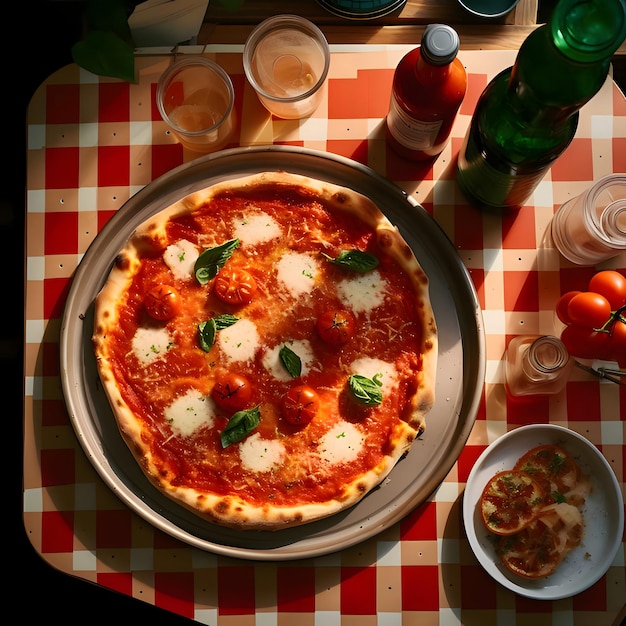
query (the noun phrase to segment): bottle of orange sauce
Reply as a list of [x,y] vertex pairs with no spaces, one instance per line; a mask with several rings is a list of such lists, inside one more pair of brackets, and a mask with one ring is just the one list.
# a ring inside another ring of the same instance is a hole
[[444,24],[430,24],[425,28],[420,46],[406,54],[397,66],[394,76],[389,110],[386,120],[386,133],[388,142],[399,155],[410,160],[426,160],[438,156],[448,141],[455,118],[466,93],[467,79],[465,68],[457,56],[459,48],[459,36],[453,28]]

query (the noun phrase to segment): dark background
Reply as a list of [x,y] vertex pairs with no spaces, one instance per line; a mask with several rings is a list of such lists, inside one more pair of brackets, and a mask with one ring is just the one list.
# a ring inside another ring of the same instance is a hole
[[[194,623],[141,601],[96,586],[53,569],[33,549],[25,533],[22,518],[22,480],[23,372],[24,232],[26,174],[26,109],[33,93],[44,80],[58,69],[72,62],[70,48],[80,37],[82,30],[80,1],[74,0],[21,0],[10,8],[4,3],[2,73],[6,81],[0,88],[1,119],[4,123],[0,184],[0,233],[3,249],[2,262],[4,291],[0,293],[0,362],[3,379],[2,389],[8,392],[1,419],[8,421],[10,429],[3,429],[2,449],[9,460],[4,465],[4,472],[10,479],[8,527],[4,522],[4,575],[10,582],[4,594],[5,608],[19,611],[19,621],[34,624],[60,619],[68,625],[94,621],[98,623],[121,619],[130,624],[133,619],[155,620],[173,626]],[[626,84],[626,57],[615,64],[615,76],[623,91]],[[556,1],[546,0],[540,3],[539,23],[545,21]]]
[[9,421],[10,429],[2,429],[1,447],[10,460],[2,465],[10,483],[9,499],[2,508],[8,511],[9,524],[4,520],[5,535],[2,540],[4,578],[10,585],[3,591],[5,620],[10,609],[16,622],[32,625],[55,622],[69,626],[88,623],[187,625],[196,623],[138,600],[97,586],[54,569],[36,553],[25,533],[22,517],[22,480],[23,374],[24,230],[26,171],[26,109],[33,94],[40,84],[58,69],[72,62],[70,48],[80,37],[82,30],[81,5],[77,0],[20,0],[3,4],[3,21],[2,72],[7,80],[0,88],[1,115],[3,136],[0,183],[0,239],[4,253],[0,257],[5,289],[0,294],[0,359],[3,387],[10,397],[0,399],[4,408],[0,419]]

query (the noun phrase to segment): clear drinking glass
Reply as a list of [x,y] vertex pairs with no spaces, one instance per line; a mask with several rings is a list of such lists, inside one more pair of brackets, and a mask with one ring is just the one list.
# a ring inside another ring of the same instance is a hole
[[582,194],[565,202],[557,211],[553,217],[551,225],[551,232],[554,243],[562,255],[573,263],[584,265],[592,265],[616,256],[626,249],[626,174],[612,174],[602,178]]
[[330,59],[329,46],[322,32],[312,23],[304,18],[293,15],[277,15],[264,20],[252,31],[245,44],[243,56],[244,71],[248,80],[256,92],[259,99],[267,110],[278,117],[289,119],[303,118],[311,114],[320,104],[329,69]]
[[211,152],[222,148],[229,140],[236,126],[236,116],[234,106],[234,89],[230,77],[217,63],[204,57],[190,56],[175,61],[161,76],[157,86],[156,100],[158,109],[163,119],[170,127],[182,145],[195,152]]

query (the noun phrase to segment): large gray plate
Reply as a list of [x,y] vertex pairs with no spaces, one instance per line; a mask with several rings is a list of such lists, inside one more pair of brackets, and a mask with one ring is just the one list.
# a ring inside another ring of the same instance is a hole
[[[263,560],[283,560],[317,556],[343,549],[373,536],[399,520],[428,498],[448,473],[458,457],[474,423],[484,381],[485,351],[481,312],[473,285],[451,242],[422,207],[412,205],[403,191],[365,166],[340,156],[298,148],[274,146],[227,150],[201,158],[170,171],[131,197],[95,238],[76,271],[63,316],[60,341],[61,377],[68,412],[80,443],[99,475],[125,504],[156,527],[193,546],[232,557]],[[138,225],[179,198],[218,181],[264,171],[281,169],[347,186],[371,198],[400,230],[430,279],[430,294],[438,328],[439,352],[435,405],[428,415],[426,431],[382,485],[349,510],[318,522],[279,531],[237,531],[208,523],[162,495],[148,481],[120,436],[107,400],[100,385],[91,346],[94,299],[106,279],[115,256]]]

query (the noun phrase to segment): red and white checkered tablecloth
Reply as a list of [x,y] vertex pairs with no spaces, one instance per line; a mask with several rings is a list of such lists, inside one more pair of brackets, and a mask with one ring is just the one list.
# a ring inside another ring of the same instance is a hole
[[[460,505],[465,482],[475,460],[488,444],[512,428],[529,423],[557,423],[583,434],[605,454],[623,489],[626,466],[625,387],[594,379],[576,369],[563,393],[512,402],[504,392],[501,356],[514,335],[554,333],[554,306],[561,292],[584,286],[596,268],[576,266],[563,259],[544,237],[556,207],[608,172],[626,172],[626,98],[611,80],[582,111],[577,136],[537,189],[531,203],[512,215],[485,214],[466,204],[454,181],[455,159],[476,101],[489,79],[513,62],[515,52],[460,51],[468,72],[469,86],[448,147],[432,165],[404,162],[387,147],[383,132],[394,68],[411,46],[334,46],[325,101],[310,119],[289,121],[270,118],[243,76],[241,47],[184,50],[213,57],[232,76],[241,126],[237,146],[284,144],[328,151],[362,162],[394,182],[421,203],[447,233],[469,271],[480,300],[486,333],[487,366],[483,397],[472,433],[457,462],[436,492],[405,519],[365,542],[328,556],[285,562],[246,561],[199,550],[162,533],[125,506],[98,476],[78,442],[65,410],[59,371],[60,320],[74,270],[99,230],[130,196],[162,174],[192,158],[167,131],[154,104],[156,81],[171,59],[160,55],[137,56],[138,84],[97,77],[71,65],[50,76],[33,96],[28,113],[28,144],[25,361],[24,522],[33,545],[46,561],[60,570],[212,626],[426,626],[464,624],[610,625],[626,600],[625,543],[607,574],[589,589],[567,600],[543,601],[522,598],[496,584],[477,562],[464,536]],[[626,270],[626,254],[601,266]]]

